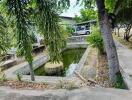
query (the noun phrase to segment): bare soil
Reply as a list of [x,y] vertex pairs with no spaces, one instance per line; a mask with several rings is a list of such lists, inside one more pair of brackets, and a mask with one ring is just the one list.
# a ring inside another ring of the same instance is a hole
[[[106,54],[98,54],[98,52],[96,48],[92,48],[91,47],[90,52],[85,63],[85,65],[83,69],[82,70],[81,74],[86,80],[91,79],[97,82],[98,85],[104,87],[110,87],[109,83],[108,72],[108,65],[107,61]],[[89,86],[91,86],[90,84]],[[94,86],[93,84],[92,86]]]
[[109,81],[108,70],[108,64],[106,56],[106,54],[101,55],[103,54],[98,54],[98,65],[96,71],[97,69],[97,73],[96,80],[98,83],[99,84],[103,87],[110,87]]

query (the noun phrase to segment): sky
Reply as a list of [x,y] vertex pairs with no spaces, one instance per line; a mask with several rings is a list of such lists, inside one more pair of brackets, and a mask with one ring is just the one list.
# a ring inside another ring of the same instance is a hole
[[74,17],[76,15],[80,15],[80,13],[79,12],[82,7],[80,5],[76,5],[76,1],[78,0],[70,0],[70,5],[71,5],[69,9],[63,12],[61,15],[62,16]]

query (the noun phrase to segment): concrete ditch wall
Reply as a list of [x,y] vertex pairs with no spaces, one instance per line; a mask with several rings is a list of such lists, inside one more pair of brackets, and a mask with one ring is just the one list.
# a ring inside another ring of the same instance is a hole
[[43,91],[37,90],[14,90],[7,88],[0,88],[0,100],[132,100],[132,95],[129,94],[132,94],[132,92],[127,90],[114,89],[106,88],[108,89],[104,88],[88,88],[86,87],[84,88],[72,90],[68,91],[70,90],[47,90]]
[[[88,55],[88,51],[89,51],[87,47],[88,47],[88,43],[85,41],[87,36],[85,35],[81,36],[78,36],[70,37],[68,42],[67,45],[68,50],[70,48],[87,48],[85,52],[79,62],[76,68],[74,69],[77,70],[79,72],[80,72],[83,66]],[[5,71],[5,74],[7,78],[12,79],[17,79],[16,75],[17,73],[21,73],[22,75],[22,80],[29,81],[30,81],[30,75],[26,75],[29,74],[30,70],[29,71],[29,66],[27,62],[23,62],[25,63],[22,63],[11,68]],[[50,84],[56,84],[62,80],[69,81],[73,81],[73,80],[77,82],[77,83],[81,81],[77,79],[74,74],[74,70],[70,77],[61,77],[45,76],[35,76],[35,80],[36,78],[35,82],[44,82]],[[41,55],[37,57],[36,57],[33,62],[34,69],[36,69],[40,66],[41,66],[49,60],[49,59],[50,58],[45,55]]]
[[88,35],[81,35],[79,36],[72,36],[67,39],[67,43],[72,43],[83,42],[87,42],[87,39]]
[[[29,81],[30,81],[30,75],[25,75],[29,73],[29,66],[27,62],[23,62],[25,63],[22,63],[11,68],[5,71],[5,74],[7,78],[12,79],[17,79],[16,75],[17,73],[21,73],[22,75],[22,80]],[[80,81],[75,77],[74,76],[74,72],[72,76],[71,74],[71,77],[61,77],[45,76],[35,76],[36,80],[35,82],[44,82],[50,84],[58,84],[56,83],[60,82],[60,80],[73,81],[73,80],[77,82],[78,81]],[[40,56],[35,58],[33,63],[34,69],[36,69],[40,66],[47,62],[49,59],[46,55],[42,55]],[[76,70],[78,69],[82,69],[79,67],[83,67],[83,66],[86,56],[85,56],[88,49],[87,49],[80,60],[82,61],[78,63],[80,64],[79,65],[76,69]],[[88,47],[87,46],[87,45],[86,43],[82,44],[84,43],[78,44],[80,43],[75,44],[74,42],[75,47],[80,47],[80,45],[84,48]],[[69,43],[68,46],[69,44],[69,48],[72,47]]]

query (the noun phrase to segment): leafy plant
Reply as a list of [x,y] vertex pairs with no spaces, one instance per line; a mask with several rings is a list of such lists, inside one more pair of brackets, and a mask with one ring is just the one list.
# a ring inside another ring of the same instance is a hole
[[115,85],[114,86],[115,88],[126,89],[126,86],[123,80],[123,78],[120,72],[119,72],[115,75],[117,76]]
[[56,3],[57,4],[56,0],[52,2],[48,0],[37,0],[36,4],[36,8],[34,9],[38,9],[34,15],[35,22],[36,22],[40,33],[44,35],[44,40],[47,45],[48,45],[48,49],[51,61],[54,62],[58,62],[62,59],[61,56],[60,52],[62,47],[63,47],[64,43],[64,39],[63,39],[61,31],[61,27],[59,25],[60,20],[59,18],[59,14],[58,14],[59,12],[57,8],[57,7]]
[[75,18],[74,18],[77,23],[80,22],[92,20],[96,20],[97,18],[97,11],[93,9],[81,9],[80,14],[82,15],[78,16],[76,14]]
[[1,70],[0,68],[0,82],[2,82],[6,81],[6,76],[5,75]]
[[18,81],[22,81],[22,75],[19,73],[16,74],[17,76]]
[[75,85],[75,81],[72,81],[60,80],[58,84],[55,86],[58,88],[71,90],[77,88],[79,88]]
[[101,35],[101,33],[99,29],[99,27],[95,26],[92,28],[92,34],[89,35],[87,39],[88,42],[92,47],[96,47],[102,55],[104,52],[104,48],[103,39]]
[[22,75],[19,73],[15,74],[17,75],[17,79],[18,81],[22,81]]
[[9,39],[7,31],[7,26],[4,19],[3,20],[3,15],[2,17],[0,13],[0,55],[1,55],[5,54],[8,48],[9,48],[9,43],[10,45],[9,40]]

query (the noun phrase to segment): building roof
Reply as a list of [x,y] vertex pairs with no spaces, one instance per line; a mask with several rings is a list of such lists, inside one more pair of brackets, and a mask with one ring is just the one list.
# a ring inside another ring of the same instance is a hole
[[81,25],[94,22],[98,22],[95,20],[88,20],[90,21],[81,22],[74,25]]
[[60,16],[61,18],[70,19],[68,20],[73,20],[75,18],[66,16]]

